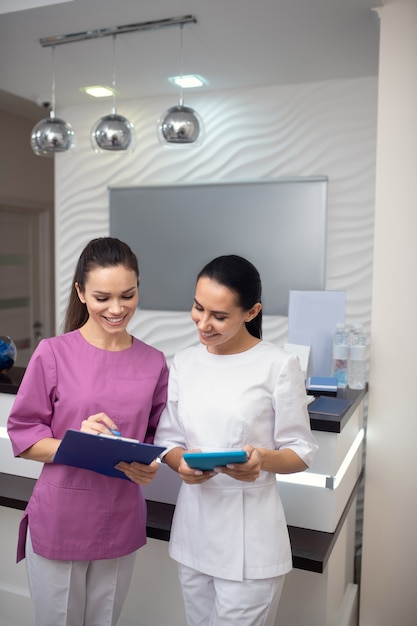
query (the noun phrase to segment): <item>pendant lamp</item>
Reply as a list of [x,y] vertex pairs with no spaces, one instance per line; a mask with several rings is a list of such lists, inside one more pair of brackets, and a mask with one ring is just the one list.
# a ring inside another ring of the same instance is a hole
[[113,98],[113,105],[111,114],[106,115],[100,118],[93,127],[91,133],[91,141],[93,148],[96,152],[117,152],[126,151],[133,148],[134,128],[130,121],[123,116],[118,114],[116,108],[116,80],[115,57],[115,47],[116,35],[113,35],[113,78],[112,82]]
[[59,118],[55,117],[55,66],[55,48],[53,45],[52,50],[52,92],[51,107],[49,117],[41,120],[34,127],[31,134],[31,146],[34,153],[39,156],[52,156],[56,153],[66,152],[73,146],[74,132],[70,124]]
[[[158,122],[158,135],[161,142],[170,145],[189,145],[196,144],[202,137],[203,124],[201,119],[197,112],[192,108],[184,105],[183,96],[183,89],[180,85],[180,90],[179,103],[166,110]],[[183,24],[180,24],[180,76],[183,77]]]

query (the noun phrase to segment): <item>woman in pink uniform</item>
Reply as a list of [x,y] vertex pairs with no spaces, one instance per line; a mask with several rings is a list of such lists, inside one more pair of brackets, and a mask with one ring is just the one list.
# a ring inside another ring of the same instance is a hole
[[119,467],[131,480],[112,478],[91,471],[52,463],[56,451],[67,429],[77,429],[85,432],[109,434],[109,429],[117,430],[124,436],[153,444],[155,430],[166,401],[167,365],[162,353],[130,335],[126,328],[138,305],[139,270],[136,257],[128,245],[115,238],[104,237],[92,240],[84,249],[77,264],[67,314],[64,334],[41,341],[30,361],[8,420],[8,430],[15,456],[40,461],[44,465],[24,514],[19,531],[18,561],[25,557],[36,626],[114,626],[119,618],[132,576],[136,551],[146,543],[146,506],[141,487],[154,479],[159,465],[124,464]]

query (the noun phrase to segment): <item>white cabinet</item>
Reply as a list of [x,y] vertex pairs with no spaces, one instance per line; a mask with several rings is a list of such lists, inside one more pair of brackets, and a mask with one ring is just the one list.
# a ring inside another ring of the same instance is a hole
[[319,449],[310,469],[300,474],[277,477],[281,497],[286,515],[288,525],[334,533],[362,470],[362,463],[364,436],[363,419],[363,401],[354,410],[345,427],[339,432],[313,431],[319,445]]

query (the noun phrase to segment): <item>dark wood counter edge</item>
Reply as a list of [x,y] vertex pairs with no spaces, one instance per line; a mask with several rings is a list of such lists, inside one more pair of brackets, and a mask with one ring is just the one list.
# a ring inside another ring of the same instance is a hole
[[[325,432],[340,433],[360,404],[368,392],[368,386],[366,385],[365,389],[358,391],[347,388],[345,389],[339,389],[337,393],[334,397],[352,400],[352,404],[348,408],[342,416],[335,416],[320,414],[314,414],[310,413],[310,422],[312,430]],[[315,394],[317,398],[321,394]]]
[[[288,527],[293,557],[293,564],[294,568],[305,570],[318,573],[323,573],[334,546],[356,494],[362,475],[360,475],[334,533],[330,533],[290,526]],[[24,511],[36,481],[35,479],[0,473],[0,506],[11,508]],[[171,526],[175,505],[148,500],[147,537],[165,541],[169,540]]]
[[16,394],[18,390],[24,374],[27,369],[24,367],[12,367],[8,372],[4,373],[0,373],[0,393]]

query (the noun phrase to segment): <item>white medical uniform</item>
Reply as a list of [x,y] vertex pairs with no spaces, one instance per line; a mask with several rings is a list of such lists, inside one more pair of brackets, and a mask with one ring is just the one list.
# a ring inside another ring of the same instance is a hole
[[[154,442],[170,449],[179,446],[187,449],[218,450],[242,448],[245,444],[268,449],[292,448],[309,467],[318,446],[310,430],[304,379],[297,357],[286,353],[268,341],[263,341],[243,353],[228,355],[211,354],[203,345],[194,346],[178,353],[171,364],[167,406],[161,417]],[[277,487],[275,474],[263,471],[255,482],[238,481],[220,473],[201,485],[182,484],[175,509],[169,549],[171,557],[181,564],[207,575],[231,581],[273,578],[287,573],[292,567],[292,558],[286,522]]]

